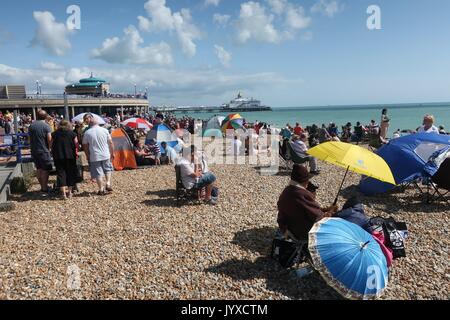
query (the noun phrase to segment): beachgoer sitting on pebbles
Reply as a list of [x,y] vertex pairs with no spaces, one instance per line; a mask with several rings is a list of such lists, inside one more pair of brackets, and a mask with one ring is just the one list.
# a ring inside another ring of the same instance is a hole
[[321,208],[319,204],[315,201],[315,196],[312,192],[308,191],[311,176],[305,167],[301,165],[295,164],[291,176],[291,180],[289,184],[282,193],[278,202],[278,222],[280,230],[284,233],[289,231],[298,241],[307,241],[309,232],[315,223],[326,217],[332,217],[338,210],[337,206],[332,206],[328,208]]
[[185,188],[188,190],[194,189],[197,190],[206,189],[205,202],[212,204],[216,204],[215,201],[212,201],[212,193],[214,186],[214,182],[216,181],[216,177],[209,170],[205,172],[207,170],[202,162],[198,157],[196,147],[192,146],[183,150],[183,156],[178,163],[180,167],[181,175],[181,179]]

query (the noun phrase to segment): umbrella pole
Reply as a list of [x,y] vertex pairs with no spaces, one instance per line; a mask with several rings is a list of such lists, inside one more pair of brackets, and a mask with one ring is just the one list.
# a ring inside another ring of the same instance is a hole
[[349,166],[348,166],[345,174],[340,187],[337,195],[333,204],[334,206],[337,205],[338,200],[345,181],[346,179],[346,177],[349,171]]

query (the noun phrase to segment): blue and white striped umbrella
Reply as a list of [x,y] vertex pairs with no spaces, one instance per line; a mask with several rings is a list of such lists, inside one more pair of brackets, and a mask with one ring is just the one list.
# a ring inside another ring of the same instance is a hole
[[388,272],[387,261],[377,241],[368,233],[357,225],[339,218],[325,218],[314,225],[309,234],[309,250],[313,261],[314,267],[322,276],[326,282],[343,296],[349,299],[373,299],[381,296],[388,283]]
[[145,144],[148,145],[150,142],[150,140],[154,139],[158,144],[161,149],[161,144],[162,142],[166,142],[168,146],[173,147],[175,147],[178,143],[176,135],[172,133],[172,132],[167,126],[163,124],[159,124],[159,125],[154,126],[150,132],[148,134],[146,138]]

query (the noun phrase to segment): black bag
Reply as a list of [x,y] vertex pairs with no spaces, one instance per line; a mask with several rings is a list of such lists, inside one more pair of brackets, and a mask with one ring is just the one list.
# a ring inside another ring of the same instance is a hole
[[77,165],[76,176],[76,180],[75,178],[76,183],[82,183],[84,180],[84,170],[82,165]]
[[302,253],[303,245],[296,242],[278,238],[275,238],[273,241],[271,254],[272,258],[278,261],[283,268],[289,268],[295,264],[301,262],[302,258]]
[[383,231],[385,238],[385,245],[393,251],[393,258],[396,259],[406,257],[405,245],[403,236],[399,231],[407,231],[406,223],[402,222],[397,222],[391,217],[386,219],[381,217],[377,217],[369,219],[369,225],[372,232],[378,231],[379,232]]

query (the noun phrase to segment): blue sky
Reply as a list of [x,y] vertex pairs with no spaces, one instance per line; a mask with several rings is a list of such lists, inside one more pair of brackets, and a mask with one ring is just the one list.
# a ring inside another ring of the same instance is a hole
[[[112,90],[119,92],[134,92],[134,82],[143,90],[147,86],[154,104],[213,105],[223,103],[230,99],[241,89],[245,95],[261,98],[263,103],[278,107],[296,106],[450,101],[450,18],[450,2],[445,0],[424,1],[414,0],[379,1],[353,0],[266,0],[255,1],[229,0],[198,0],[62,1],[45,1],[3,0],[0,15],[0,83],[24,83],[31,92],[36,80],[41,81],[44,93],[60,93],[65,85],[93,72],[111,82]],[[81,30],[69,33],[64,25],[67,19],[66,8],[74,3],[81,8]],[[382,29],[370,31],[366,26],[368,6],[373,4],[380,6]],[[222,25],[213,15],[222,17]]]

